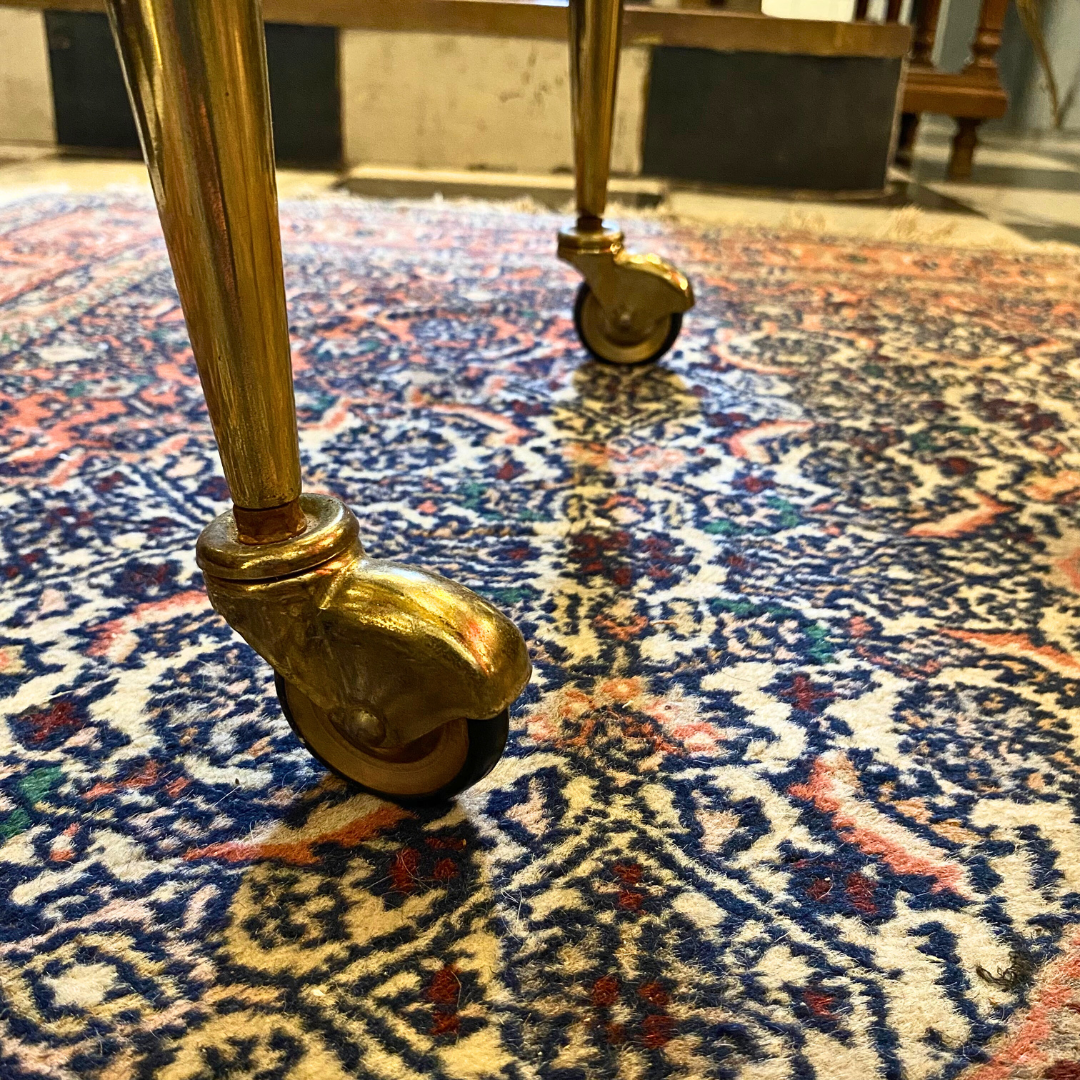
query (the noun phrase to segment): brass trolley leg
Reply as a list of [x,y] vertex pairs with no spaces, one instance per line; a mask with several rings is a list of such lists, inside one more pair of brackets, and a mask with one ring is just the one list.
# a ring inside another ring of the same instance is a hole
[[280,244],[263,31],[257,0],[107,0],[109,15],[128,85],[195,356],[235,509],[210,522],[198,540],[197,556],[213,606],[274,668],[284,712],[307,747],[330,767],[370,790],[404,802],[447,797],[480,779],[501,755],[508,729],[508,708],[526,683],[531,670],[524,642],[515,626],[486,601],[456,583],[416,568],[365,557],[357,520],[345,504],[326,496],[302,494]]
[[623,233],[612,223],[603,221],[607,195],[623,0],[569,0],[569,22],[571,91],[578,218],[573,228],[559,233],[558,256],[578,269],[585,280],[578,291],[574,314],[576,328],[585,348],[597,359],[618,364],[637,364],[655,360],[670,348],[680,331],[682,314],[695,303],[691,286],[683,275],[655,255],[630,255],[623,247]]

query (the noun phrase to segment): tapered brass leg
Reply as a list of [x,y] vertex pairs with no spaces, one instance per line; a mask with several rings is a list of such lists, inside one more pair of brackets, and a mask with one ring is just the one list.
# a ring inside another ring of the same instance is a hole
[[636,364],[658,359],[674,342],[681,327],[681,314],[694,305],[693,291],[685,276],[655,255],[631,255],[623,248],[623,235],[616,225],[604,221],[611,150],[623,0],[570,0],[569,15],[571,94],[576,183],[577,219],[573,227],[559,233],[558,256],[578,269],[585,280],[578,292],[574,315],[578,334],[587,350],[597,359],[620,364]]
[[130,93],[193,349],[235,509],[210,523],[199,538],[197,556],[213,606],[275,668],[284,711],[305,744],[329,766],[370,789],[402,801],[449,796],[480,778],[496,761],[506,741],[508,708],[530,676],[525,643],[514,625],[480,597],[452,581],[413,567],[367,558],[360,544],[357,518],[335,498],[302,494],[278,222],[263,29],[257,0],[106,0]]

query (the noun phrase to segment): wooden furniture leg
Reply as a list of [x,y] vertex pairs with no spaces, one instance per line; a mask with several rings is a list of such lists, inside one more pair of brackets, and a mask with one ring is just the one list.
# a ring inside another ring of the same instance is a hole
[[942,0],[917,0],[915,7],[915,27],[911,55],[912,64],[931,65]]
[[895,159],[898,164],[905,166],[910,166],[913,159],[913,150],[921,117],[920,113],[906,112],[901,115],[900,129],[895,154]]
[[952,148],[947,171],[947,178],[952,181],[968,179],[972,173],[973,156],[977,143],[977,130],[982,121],[982,118],[957,118],[957,131],[952,143]]
[[979,25],[972,46],[972,58],[962,74],[982,77],[990,85],[999,86],[999,81],[996,55],[1001,45],[1002,31],[1009,0],[984,0],[981,8]]
[[[912,67],[931,69],[933,65],[932,56],[942,0],[916,0],[913,13],[914,31],[910,61]],[[898,164],[908,166],[912,163],[914,146],[921,117],[919,112],[905,110],[901,117],[901,123],[895,158]]]
[[957,118],[958,127],[948,168],[948,179],[959,180],[970,177],[978,127],[983,120],[1003,116],[1007,107],[1007,99],[1000,83],[996,59],[1008,0],[983,0],[978,28],[972,46],[972,59],[960,73],[939,72],[932,64],[932,50],[941,0],[922,0],[917,10],[918,22],[905,87],[903,105],[903,113],[918,114],[923,112],[942,113]]
[[[1009,0],[983,0],[979,24],[972,46],[972,58],[962,73],[991,92],[1001,92],[996,56],[1001,44],[1003,26]],[[970,178],[974,151],[977,144],[977,129],[985,116],[969,117],[960,116],[957,120],[958,129],[954,140],[948,168],[948,180],[958,180]]]

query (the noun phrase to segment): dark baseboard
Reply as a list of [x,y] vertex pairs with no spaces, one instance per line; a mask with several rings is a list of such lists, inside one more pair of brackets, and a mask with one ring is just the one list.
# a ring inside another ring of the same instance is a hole
[[[137,152],[140,145],[106,16],[95,12],[71,12],[45,11],[58,142],[63,147]],[[267,24],[266,31],[270,92],[276,155],[280,163],[312,167],[338,166],[342,152],[338,66],[337,31],[334,27]]]
[[276,156],[279,163],[309,167],[335,167],[342,161],[342,140],[338,61],[338,31],[334,27],[267,23],[266,28],[267,59]]
[[725,53],[702,49],[661,47],[654,49],[647,109],[643,170],[646,175],[745,187],[839,191],[882,190],[885,186],[902,61],[892,58],[812,56],[763,53]]
[[60,146],[117,150],[139,150],[139,140],[106,16],[98,13],[54,11],[44,11],[46,25],[57,136]]

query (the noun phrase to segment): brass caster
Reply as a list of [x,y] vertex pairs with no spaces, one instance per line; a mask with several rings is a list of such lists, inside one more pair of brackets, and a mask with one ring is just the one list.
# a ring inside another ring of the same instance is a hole
[[578,227],[559,233],[558,257],[577,268],[585,279],[578,291],[574,308],[574,324],[583,345],[595,359],[616,365],[636,365],[655,361],[672,347],[681,329],[683,313],[695,304],[691,285],[681,273],[655,255],[634,255],[625,251],[622,232],[607,222],[595,228]]
[[276,671],[275,684],[282,712],[302,744],[322,765],[368,792],[401,804],[421,805],[450,799],[483,779],[500,759],[506,744],[509,728],[509,709],[488,720],[466,719],[447,722],[432,732],[391,752],[363,745],[336,726],[330,716]]
[[506,743],[509,707],[530,679],[531,667],[524,641],[516,627],[489,603],[461,585],[417,567],[367,557],[360,543],[357,519],[340,501],[326,496],[306,494],[299,497],[307,527],[294,538],[259,544],[242,543],[232,513],[222,514],[201,534],[196,553],[213,606],[275,670],[282,711],[305,746],[329,768],[372,792],[402,803],[447,799],[482,778],[495,765]]
[[529,680],[531,667],[522,635],[506,617],[469,589],[419,568],[366,557],[355,516],[337,499],[303,493],[280,244],[263,24],[258,0],[106,0],[227,483],[235,506],[204,528],[195,551],[212,605],[277,673],[282,704],[297,735],[329,767],[381,795],[409,802],[449,797],[482,777],[498,759],[506,742],[509,707]]
[[582,282],[577,292],[573,315],[575,328],[580,341],[592,357],[605,363],[629,366],[651,363],[665,354],[675,342],[682,327],[682,313],[675,312],[657,320],[641,339],[635,332],[627,334],[609,320],[601,305],[586,282]]

